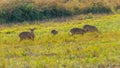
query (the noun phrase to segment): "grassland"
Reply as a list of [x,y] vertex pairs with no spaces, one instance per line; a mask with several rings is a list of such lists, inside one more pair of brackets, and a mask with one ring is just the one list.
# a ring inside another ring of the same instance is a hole
[[[22,23],[24,24],[13,24],[8,26],[6,25],[1,25],[0,28],[0,68],[102,68],[110,66],[112,68],[114,68],[112,66],[116,65],[120,65],[120,19],[120,15],[118,14],[114,14],[116,15],[106,15],[99,17],[95,17],[95,18],[79,20],[79,17],[76,19],[64,22],[56,22],[52,21],[44,23],[36,22],[34,24],[30,24],[27,22]],[[96,26],[101,32],[101,34],[95,33],[87,33],[84,35],[79,35],[71,36],[69,32],[70,29],[74,27],[77,27],[82,28],[83,24],[84,26],[86,24],[90,24]],[[19,38],[18,36],[20,32],[25,31],[29,31],[29,28],[37,28],[35,31],[35,36],[36,34],[35,41],[32,41],[26,40],[22,42],[19,42]],[[59,31],[59,34],[54,36],[50,34],[50,30],[53,30],[51,29],[55,29]]]

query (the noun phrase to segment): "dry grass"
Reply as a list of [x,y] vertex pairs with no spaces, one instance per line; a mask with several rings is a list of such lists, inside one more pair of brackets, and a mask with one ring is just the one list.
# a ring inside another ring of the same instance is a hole
[[[23,2],[32,3],[36,5],[47,5],[45,6],[50,5],[56,5],[54,4],[66,7],[72,7],[76,6],[82,8],[87,7],[94,3],[100,2],[103,3],[103,4],[108,6],[112,8],[118,6],[120,6],[120,0],[117,0],[113,2],[113,0],[11,0],[13,1],[9,0],[1,0],[0,2],[0,6],[2,6],[2,7],[7,4],[9,3],[13,3],[10,5],[14,5],[14,6],[19,3],[25,3]],[[6,9],[6,6],[5,7]]]

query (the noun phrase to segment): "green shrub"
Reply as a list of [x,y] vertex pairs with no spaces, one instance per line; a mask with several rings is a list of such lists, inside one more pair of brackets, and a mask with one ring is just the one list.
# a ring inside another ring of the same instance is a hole
[[118,5],[115,7],[115,11],[116,10],[120,9],[120,5]]
[[7,16],[5,11],[1,10],[0,11],[0,24],[4,22],[7,22]]
[[[81,0],[77,1],[73,0],[66,0],[60,1],[62,0],[54,1],[56,0],[51,1],[47,0],[48,1],[40,0],[41,1],[36,0],[32,0],[28,1],[24,0],[24,1],[19,0],[19,1],[17,0],[13,0],[15,1],[10,1],[9,3],[5,3],[0,5],[1,9],[2,9],[4,10],[0,10],[0,22],[16,22],[31,21],[44,19],[49,18],[64,17],[73,15],[82,14],[86,14],[93,13],[91,14],[100,13],[105,13],[116,12],[120,7],[119,5],[116,5],[116,8],[114,4],[113,9],[110,5],[106,5],[104,2],[100,1],[96,3],[95,1],[88,2],[86,1]],[[7,6],[9,7],[6,7]]]
[[39,8],[40,12],[39,13],[40,18],[52,18],[57,17],[70,16],[71,14],[71,12],[65,8],[60,7],[56,6],[48,6],[46,7],[42,8],[44,7]]
[[115,7],[115,12],[120,13],[120,5],[119,5]]
[[92,14],[97,13],[110,13],[111,11],[110,7],[107,6],[100,2],[96,3],[93,3],[92,6],[90,6],[84,9],[83,12],[84,13],[94,13]]
[[51,11],[51,15],[53,15],[53,17],[58,17],[67,16],[71,15],[71,12],[63,8],[61,9],[53,8]]
[[51,18],[58,17],[67,16],[71,15],[70,11],[69,11],[64,8],[58,9],[60,8],[54,7],[52,7],[48,8],[50,7],[45,8],[41,8],[42,11],[38,10],[33,6],[35,5],[29,4],[23,4],[25,5],[21,5],[17,7],[12,11],[10,15],[11,15],[9,19],[9,21],[16,21],[20,22],[25,21],[31,21],[38,20],[46,18]]
[[9,20],[12,21],[31,21],[39,19],[39,15],[38,17],[39,13],[34,7],[32,4],[23,4],[25,5],[21,5],[17,7],[13,10]]
[[73,14],[77,15],[78,14],[82,14],[82,10],[84,10],[77,7],[74,7],[74,13]]

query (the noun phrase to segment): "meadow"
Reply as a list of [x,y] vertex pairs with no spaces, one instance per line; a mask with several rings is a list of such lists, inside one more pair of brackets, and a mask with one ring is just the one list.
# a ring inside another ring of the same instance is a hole
[[[120,15],[118,14],[112,14],[110,15],[102,15],[98,17],[94,17],[94,15],[92,18],[84,19],[81,20],[80,17],[78,17],[74,19],[69,19],[65,21],[61,22],[57,21],[47,21],[43,23],[40,23],[40,21],[37,21],[31,24],[28,22],[23,22],[23,24],[14,24],[4,25],[6,24],[0,25],[0,68],[103,68],[108,67],[113,68],[116,66],[120,67],[120,41]],[[70,31],[71,28],[76,27],[82,28],[84,24],[88,24],[93,25],[97,27],[101,33],[102,34],[96,33],[87,33],[83,35],[77,35],[71,36],[69,31]],[[29,31],[30,28],[36,28],[35,33],[35,41],[25,40],[21,42],[19,42],[19,33],[23,31]],[[59,31],[58,35],[53,35],[49,32],[53,29],[55,29]]]

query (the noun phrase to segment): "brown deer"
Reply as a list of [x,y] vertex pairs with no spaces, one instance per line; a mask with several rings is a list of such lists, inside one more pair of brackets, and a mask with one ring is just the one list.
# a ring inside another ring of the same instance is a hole
[[59,33],[58,32],[57,30],[51,30],[51,34],[55,35]]
[[34,41],[35,34],[34,33],[35,28],[31,29],[30,28],[30,32],[22,32],[19,34],[20,40],[21,41],[27,39]]
[[99,32],[97,28],[95,26],[89,25],[84,25],[83,28],[86,32]]
[[79,28],[72,28],[70,31],[72,35],[77,34],[82,34],[82,36],[85,32],[83,29]]

